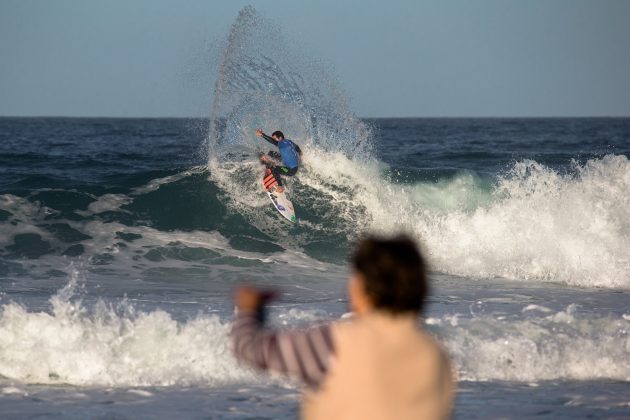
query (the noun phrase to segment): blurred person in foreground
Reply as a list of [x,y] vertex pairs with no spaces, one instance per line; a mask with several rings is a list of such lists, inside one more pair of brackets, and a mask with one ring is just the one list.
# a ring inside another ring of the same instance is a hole
[[233,349],[238,359],[260,369],[283,373],[299,379],[306,384],[302,407],[302,418],[307,419],[355,419],[359,420],[382,419],[438,419],[449,418],[452,410],[454,387],[449,361],[443,349],[420,327],[419,318],[428,289],[425,263],[414,242],[404,236],[390,238],[369,237],[360,241],[352,259],[353,270],[348,282],[349,301],[354,315],[351,319],[302,329],[276,331],[265,329],[263,324],[265,303],[275,294],[245,286],[238,288],[235,295],[236,317],[232,331]]

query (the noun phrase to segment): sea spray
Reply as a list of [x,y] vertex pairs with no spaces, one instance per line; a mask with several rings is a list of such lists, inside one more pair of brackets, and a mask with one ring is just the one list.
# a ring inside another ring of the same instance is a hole
[[[315,231],[323,237],[323,243],[336,242],[350,230],[345,213],[351,208],[317,204],[328,195],[310,194],[300,182],[306,172],[322,173],[324,169],[316,167],[317,161],[308,156],[321,150],[331,153],[340,153],[358,161],[370,161],[372,155],[371,130],[367,124],[356,117],[349,107],[348,100],[327,70],[297,47],[294,39],[289,42],[285,39],[282,30],[251,7],[246,7],[239,13],[222,48],[210,113],[208,141],[208,164],[211,180],[221,188],[220,200],[231,210],[241,215],[258,231],[274,239],[284,248],[307,249]],[[303,149],[302,164],[297,178],[287,181],[293,204],[299,208],[297,216],[306,232],[288,232],[282,221],[277,219],[261,189],[262,168],[257,160],[257,155],[273,147],[253,135],[257,127],[269,132],[278,128]],[[325,224],[311,216],[321,219],[322,211],[332,215]],[[344,252],[339,248],[334,258],[339,259]],[[336,237],[330,240],[324,237]]]
[[265,18],[249,5],[241,10],[222,48],[210,113],[208,141],[209,145],[209,161],[234,161],[234,152],[245,152],[251,155],[248,159],[255,159],[253,152],[261,148],[260,141],[254,138],[253,130],[258,127],[268,130],[280,129],[290,138],[304,146],[316,145],[328,151],[342,151],[349,156],[365,158],[371,156],[372,150],[369,127],[355,116],[349,106],[349,101],[327,69],[312,58],[300,52],[295,39],[288,43],[279,27],[273,22]]

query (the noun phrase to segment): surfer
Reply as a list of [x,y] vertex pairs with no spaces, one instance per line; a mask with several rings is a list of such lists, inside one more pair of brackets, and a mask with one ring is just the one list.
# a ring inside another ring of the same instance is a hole
[[409,419],[413,418],[436,419],[448,418],[452,409],[454,385],[448,357],[440,345],[423,330],[418,321],[428,290],[428,283],[425,263],[414,242],[406,236],[390,238],[367,237],[360,242],[352,258],[352,274],[348,280],[349,302],[354,314],[350,320],[327,323],[305,329],[281,330],[267,329],[264,324],[265,305],[275,294],[250,287],[240,287],[235,294],[236,317],[231,333],[234,352],[238,359],[260,369],[291,375],[303,381],[308,386],[303,399],[302,416],[306,419]]
[[[256,136],[263,138],[275,146],[279,148],[279,153],[271,150],[267,155],[263,154],[260,155],[260,161],[267,166],[273,174],[277,183],[276,191],[281,194],[284,190],[282,186],[282,181],[281,176],[294,176],[298,171],[301,152],[300,147],[290,140],[285,138],[281,131],[275,131],[270,137],[260,129],[255,129]],[[277,160],[281,161],[283,165],[276,165]]]

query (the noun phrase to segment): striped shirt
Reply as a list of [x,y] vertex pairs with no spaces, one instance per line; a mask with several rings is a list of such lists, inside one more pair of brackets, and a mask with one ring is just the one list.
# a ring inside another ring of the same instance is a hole
[[334,351],[330,324],[324,324],[304,329],[299,329],[275,331],[265,329],[260,317],[255,312],[238,310],[231,334],[234,353],[238,359],[262,370],[269,370],[292,376],[302,381],[311,388],[316,389],[323,381],[329,368],[330,357]]

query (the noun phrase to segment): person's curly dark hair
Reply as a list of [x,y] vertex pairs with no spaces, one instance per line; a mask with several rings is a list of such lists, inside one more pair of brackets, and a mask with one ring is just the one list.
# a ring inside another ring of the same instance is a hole
[[428,285],[425,262],[414,241],[404,235],[391,238],[381,238],[374,236],[368,236],[360,241],[352,257],[353,268],[364,277],[366,292],[375,307],[393,314],[398,314],[421,311],[425,298],[428,293]]

